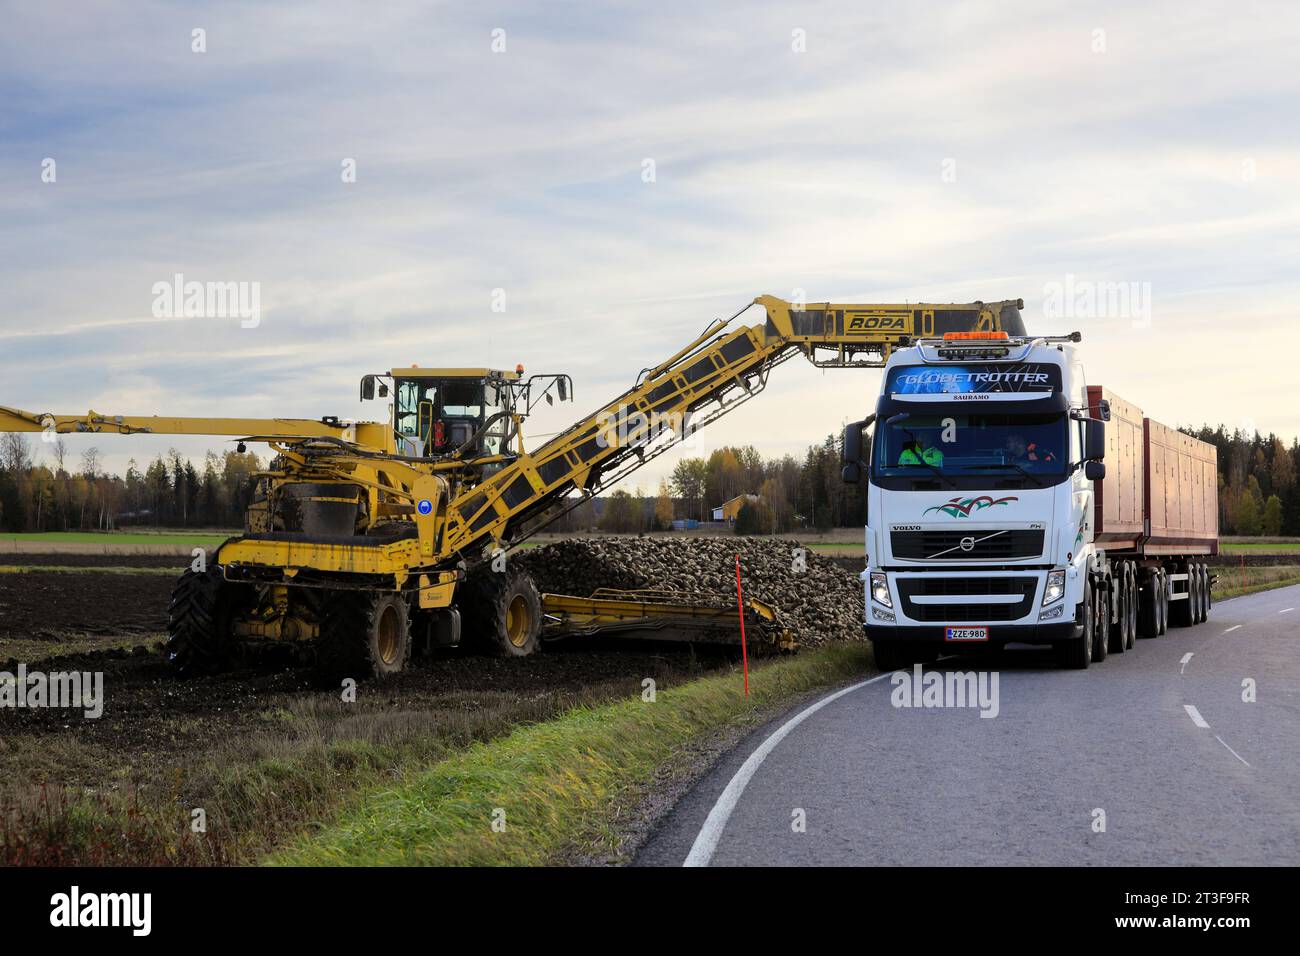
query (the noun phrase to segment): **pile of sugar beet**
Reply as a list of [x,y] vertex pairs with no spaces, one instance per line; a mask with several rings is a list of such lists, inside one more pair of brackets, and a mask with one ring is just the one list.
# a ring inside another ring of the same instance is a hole
[[809,551],[796,540],[759,537],[632,536],[567,539],[514,554],[510,559],[529,570],[541,592],[586,596],[601,588],[698,592],[722,596],[734,602],[736,592],[735,555],[739,555],[744,595],[774,605],[800,645],[813,646],[832,640],[861,640],[864,594],[856,574],[832,560]]

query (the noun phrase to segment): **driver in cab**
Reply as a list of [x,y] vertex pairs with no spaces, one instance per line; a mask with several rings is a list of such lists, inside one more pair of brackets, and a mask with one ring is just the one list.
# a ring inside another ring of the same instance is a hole
[[929,465],[935,467],[941,467],[944,459],[943,453],[937,448],[927,444],[924,439],[914,439],[905,444],[899,456],[898,466],[917,465]]

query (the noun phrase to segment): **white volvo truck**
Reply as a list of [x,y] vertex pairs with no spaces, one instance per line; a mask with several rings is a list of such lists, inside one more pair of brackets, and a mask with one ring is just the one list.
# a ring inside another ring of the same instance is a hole
[[865,630],[882,671],[932,660],[941,654],[1014,644],[1054,645],[1064,666],[1078,669],[1134,647],[1135,636],[1158,637],[1170,624],[1193,626],[1208,616],[1213,578],[1205,559],[1218,551],[1217,461],[1215,448],[1143,416],[1140,409],[1099,387],[1088,387],[1076,347],[1081,335],[1010,337],[1004,332],[972,332],[918,341],[891,354],[874,414],[845,428],[844,479],[867,482]]

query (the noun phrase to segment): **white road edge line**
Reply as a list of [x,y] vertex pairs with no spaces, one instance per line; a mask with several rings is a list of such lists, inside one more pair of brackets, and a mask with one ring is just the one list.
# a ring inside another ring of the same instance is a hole
[[1220,737],[1216,733],[1215,738],[1219,742],[1242,763],[1248,767],[1252,766],[1234,750]]
[[1180,674],[1185,672],[1186,665],[1188,664],[1194,655],[1193,652],[1189,652],[1184,655],[1180,661],[1181,666],[1180,670]]
[[1195,706],[1188,704],[1183,707],[1196,726],[1203,729],[1209,729],[1210,725],[1203,718]]
[[1230,633],[1243,627],[1243,625],[1239,624],[1226,629],[1223,633]]
[[1278,612],[1280,614],[1288,613],[1296,609],[1292,607],[1290,608],[1283,609]]
[[777,744],[799,724],[818,710],[847,694],[891,676],[892,671],[852,685],[823,698],[798,713],[770,735],[748,758],[736,772],[710,811],[684,862],[682,867],[699,867],[708,866],[728,821],[748,783]]

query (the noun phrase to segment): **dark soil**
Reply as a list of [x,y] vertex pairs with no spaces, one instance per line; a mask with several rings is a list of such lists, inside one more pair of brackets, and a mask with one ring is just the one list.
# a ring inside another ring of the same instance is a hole
[[28,567],[35,566],[93,568],[119,567],[142,568],[175,568],[178,575],[193,559],[188,555],[115,554],[60,553],[24,553],[0,552],[0,566]]

